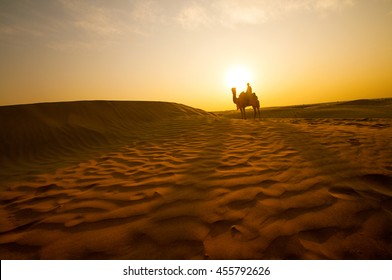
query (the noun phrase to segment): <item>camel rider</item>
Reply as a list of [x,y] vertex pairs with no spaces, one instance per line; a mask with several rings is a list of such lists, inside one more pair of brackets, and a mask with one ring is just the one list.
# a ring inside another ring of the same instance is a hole
[[252,98],[253,97],[257,98],[256,94],[252,92],[252,88],[248,82],[247,84],[247,88],[246,93],[248,97],[248,98]]
[[250,97],[252,94],[252,88],[249,83],[247,83],[247,87],[246,94]]

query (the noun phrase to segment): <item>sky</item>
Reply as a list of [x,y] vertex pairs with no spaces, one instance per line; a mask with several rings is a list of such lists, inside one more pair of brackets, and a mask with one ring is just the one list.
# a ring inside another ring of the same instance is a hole
[[231,87],[237,87],[237,93],[245,89],[248,81],[258,96],[262,107],[279,106],[360,99],[392,97],[392,0],[142,0],[83,1],[69,0],[0,0],[0,105],[82,100],[143,100],[175,102],[210,111],[229,110],[236,108],[232,101]]

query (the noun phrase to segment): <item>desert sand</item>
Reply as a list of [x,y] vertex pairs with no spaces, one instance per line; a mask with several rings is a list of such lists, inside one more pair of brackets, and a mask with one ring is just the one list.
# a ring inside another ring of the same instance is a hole
[[392,259],[392,99],[382,99],[261,109],[262,120],[239,119],[239,111],[209,113],[180,104],[160,102],[93,101],[50,103],[0,107],[0,259]]

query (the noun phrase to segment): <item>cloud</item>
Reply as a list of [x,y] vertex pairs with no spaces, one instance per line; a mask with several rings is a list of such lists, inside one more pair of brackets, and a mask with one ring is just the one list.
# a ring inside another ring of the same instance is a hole
[[0,26],[0,34],[9,35],[15,34],[16,32],[17,31],[13,28],[8,26]]
[[90,36],[97,36],[110,38],[124,36],[131,34],[135,34],[145,36],[149,36],[154,24],[161,22],[164,15],[164,10],[161,1],[152,0],[148,1],[143,0],[121,1],[88,1],[66,0],[58,0],[62,5],[71,18],[73,26],[78,29],[85,32]]
[[281,12],[288,12],[305,11],[328,12],[332,12],[342,10],[346,8],[354,5],[355,0],[296,0],[290,1],[284,0],[286,1],[276,1],[279,3],[279,7],[274,7],[281,10]]
[[88,48],[89,43],[103,46],[122,42],[138,36],[153,36],[159,33],[165,27],[177,27],[188,30],[218,27],[229,28],[262,24],[289,15],[298,13],[330,13],[341,11],[354,5],[357,0],[197,0],[134,0],[130,1],[78,0],[34,1],[21,0],[0,2],[0,36],[6,40],[12,40],[12,38],[30,38],[32,42],[48,46],[55,49],[69,49]]
[[118,19],[119,10],[114,9],[96,5],[92,4],[93,2],[70,0],[59,0],[59,3],[63,6],[70,17],[71,24],[75,27],[83,30],[91,34],[101,35],[103,36],[113,34],[118,34],[122,32],[122,28],[121,24]]
[[266,21],[270,15],[267,15],[270,11],[261,5],[260,2],[247,0],[241,1],[230,0],[228,1],[216,1],[214,5],[214,10],[216,10],[218,15],[216,18],[218,19],[220,24],[231,27],[235,25],[242,24],[258,24],[262,23]]
[[131,19],[135,22],[148,22],[153,23],[159,20],[159,14],[163,13],[162,7],[159,4],[159,2],[153,1],[142,1],[138,0],[140,1],[132,1],[132,5],[129,6],[129,15]]
[[355,4],[355,0],[216,0],[205,2],[191,2],[186,6],[181,8],[177,18],[182,27],[189,29],[189,27],[193,28],[214,25],[219,25],[229,27],[234,27],[240,25],[254,25],[263,23],[290,14],[305,12],[313,12],[323,14],[330,12],[340,11],[352,6]]
[[138,1],[136,0],[127,2],[101,1],[88,1],[66,0],[58,0],[66,16],[63,21],[67,28],[68,32],[68,36],[48,43],[48,47],[55,50],[60,51],[91,50],[101,51],[118,44],[128,39],[133,35],[144,36],[148,36],[148,34],[142,26],[149,22],[152,15],[152,10],[147,1]]
[[188,29],[194,29],[200,27],[207,26],[210,22],[210,21],[207,10],[201,6],[193,3],[192,5],[184,8],[180,11],[177,17],[177,20],[183,28]]
[[86,42],[80,41],[68,41],[60,42],[62,41],[58,41],[56,42],[49,42],[47,45],[47,47],[54,50],[63,52],[64,51],[70,51],[79,50],[84,49],[82,50],[87,50],[91,49],[91,44]]
[[323,11],[327,10],[328,11],[332,11],[341,10],[347,7],[355,5],[353,0],[338,1],[340,0],[320,0],[315,3],[315,9],[319,10],[323,10]]
[[0,3],[0,35],[7,35],[11,37],[20,36],[37,38],[41,38],[53,33],[57,27],[55,16],[50,16],[41,10],[39,5],[35,6],[28,1],[12,1],[10,2]]

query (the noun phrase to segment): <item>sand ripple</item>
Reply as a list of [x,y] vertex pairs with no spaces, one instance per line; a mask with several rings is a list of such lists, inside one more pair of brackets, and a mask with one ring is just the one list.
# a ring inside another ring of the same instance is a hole
[[149,125],[150,130],[112,147],[106,152],[102,149],[91,158],[47,172],[29,174],[28,169],[13,180],[8,178],[2,182],[0,217],[0,255],[3,259],[231,259],[390,259],[392,255],[392,160],[392,130],[390,120],[380,120],[376,127],[374,121],[321,119],[276,119],[253,121],[208,117],[161,120]]

